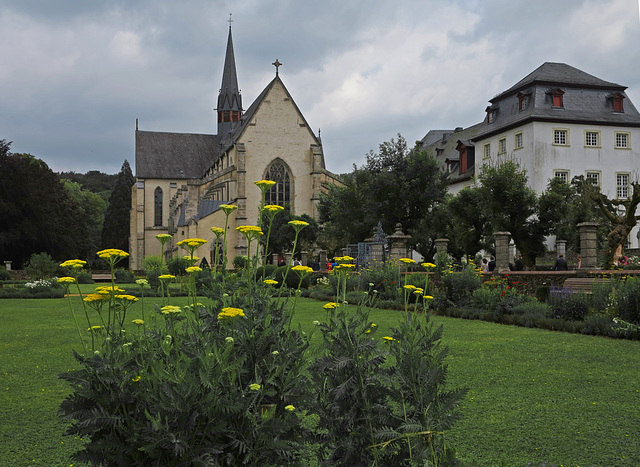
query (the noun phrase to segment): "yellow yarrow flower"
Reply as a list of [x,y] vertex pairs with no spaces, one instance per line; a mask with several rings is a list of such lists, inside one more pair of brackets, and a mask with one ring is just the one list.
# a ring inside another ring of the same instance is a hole
[[431,300],[435,297],[428,295],[424,295],[423,298],[429,300]]
[[106,296],[104,294],[94,293],[95,294],[90,294],[83,298],[83,301],[90,303],[91,302],[95,302],[102,301],[106,300]]
[[260,385],[256,383],[253,383],[249,385],[249,389],[253,391],[257,391],[261,389],[261,385]]
[[74,260],[68,260],[60,264],[61,267],[80,268],[82,268],[86,263],[87,262],[82,260],[76,259],[72,259]]
[[325,309],[335,309],[339,307],[340,305],[339,303],[333,302],[329,302],[322,307]]
[[105,259],[116,258],[121,258],[128,257],[129,253],[119,249],[107,249],[99,251],[95,254],[101,258]]
[[266,205],[261,209],[264,211],[266,211],[270,213],[276,213],[281,211],[284,210],[284,207],[279,205]]
[[103,327],[101,326],[92,326],[87,330],[90,332],[94,332],[99,330]]
[[294,406],[290,404],[290,405],[285,406],[285,410],[289,411],[293,411],[295,410],[295,406]]
[[239,208],[235,205],[230,205],[224,204],[219,207],[224,211],[226,215],[228,215]]
[[211,227],[211,231],[219,237],[220,236],[224,234],[224,229],[219,227]]
[[292,220],[287,223],[295,227],[296,226],[305,227],[309,225],[307,222],[299,220]]
[[193,247],[195,249],[204,244],[208,242],[207,241],[203,239],[197,238],[190,238],[179,241],[175,244],[185,249],[189,250]]
[[262,190],[266,190],[276,184],[276,182],[271,180],[261,180],[259,181],[255,181],[254,184],[260,188]]
[[126,291],[116,286],[98,286],[100,287],[96,287],[96,289],[97,293],[106,295],[113,294],[123,293]]
[[427,269],[435,268],[436,266],[435,264],[426,262],[425,263],[421,263],[421,267],[422,266]]
[[132,323],[137,325],[139,326],[144,324],[144,321],[141,319],[136,319],[132,320]]
[[278,283],[278,281],[270,279],[267,279],[263,281],[263,282],[268,285],[277,285]]
[[413,264],[416,262],[413,259],[409,258],[400,258],[400,261],[404,263],[405,264]]
[[169,234],[158,234],[154,237],[157,239],[161,241],[161,242],[165,242],[173,237]]
[[182,311],[182,309],[178,306],[174,306],[168,305],[161,308],[161,313],[163,314],[167,314],[178,313]]
[[388,336],[384,336],[383,339],[387,342],[392,342],[394,339],[393,338]]
[[61,277],[57,279],[57,282],[63,284],[69,284],[77,282],[75,281],[77,280],[73,277]]
[[130,301],[135,301],[133,302],[140,300],[136,297],[131,295],[126,295],[126,294],[124,295],[116,295],[115,298],[118,299]]
[[196,266],[192,266],[185,269],[188,274],[192,274],[197,273],[202,271],[202,268]]
[[139,285],[144,287],[149,285],[149,283],[147,279],[138,279],[134,282]]
[[245,226],[240,226],[235,229],[239,231],[242,233],[255,233],[260,235],[264,234],[259,226],[247,225],[243,225]]
[[305,275],[313,272],[313,270],[312,268],[307,266],[297,265],[298,266],[294,266],[290,269],[292,270]]
[[406,285],[403,287],[407,290],[415,290],[417,287],[413,285]]
[[158,279],[165,280],[175,279],[175,276],[170,274],[166,274],[158,276]]
[[222,311],[218,314],[217,318],[220,319],[226,319],[238,317],[244,317],[245,315],[242,309],[238,308],[228,307],[226,307],[222,309]]

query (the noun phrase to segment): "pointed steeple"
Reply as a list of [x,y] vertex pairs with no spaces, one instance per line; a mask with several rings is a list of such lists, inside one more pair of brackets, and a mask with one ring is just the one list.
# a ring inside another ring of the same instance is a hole
[[217,107],[218,121],[218,134],[223,140],[228,136],[234,125],[234,123],[239,121],[242,115],[242,99],[238,87],[235,60],[232,40],[231,25],[231,18],[230,21],[229,32],[221,87],[218,99]]

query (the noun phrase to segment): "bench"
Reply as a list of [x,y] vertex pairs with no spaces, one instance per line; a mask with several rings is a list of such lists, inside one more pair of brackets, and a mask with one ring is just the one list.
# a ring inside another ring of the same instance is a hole
[[111,281],[111,274],[105,273],[93,273],[91,277],[93,281],[99,282],[102,281]]
[[563,284],[563,288],[583,292],[587,294],[592,294],[593,284],[600,283],[604,283],[609,281],[609,278],[595,277],[584,277],[580,278],[567,278]]

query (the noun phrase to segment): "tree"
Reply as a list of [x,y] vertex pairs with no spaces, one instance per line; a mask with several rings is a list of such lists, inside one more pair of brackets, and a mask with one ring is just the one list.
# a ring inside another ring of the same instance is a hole
[[67,193],[79,207],[78,215],[80,222],[76,225],[70,227],[80,230],[78,237],[84,240],[82,243],[83,248],[82,257],[88,257],[100,249],[102,228],[107,204],[105,200],[98,194],[82,188],[81,184],[64,179],[62,182]]
[[605,269],[611,268],[617,260],[616,254],[620,252],[624,243],[640,218],[636,213],[640,200],[640,182],[636,181],[631,183],[631,196],[627,198],[614,199],[610,199],[600,191],[600,189],[589,180],[582,179],[579,183],[583,191],[585,196],[592,200],[604,216],[610,223],[611,227],[607,237],[608,248],[605,260]]
[[9,150],[10,143],[2,140],[0,144],[0,227],[0,259],[13,261],[16,268],[20,268],[32,254],[46,252],[57,260],[82,257],[80,246],[83,240],[75,226],[82,223],[79,205],[70,197],[56,174],[41,160],[29,154],[12,154]]
[[425,219],[429,218],[434,207],[443,200],[447,190],[447,177],[436,159],[417,149],[409,150],[405,139],[399,134],[397,139],[382,143],[377,154],[372,151],[366,156],[366,164],[360,168],[354,166],[354,171],[343,178],[344,186],[330,188],[326,195],[321,196],[319,205],[320,221],[325,223],[325,229],[346,243],[354,243],[362,240],[370,235],[373,228],[381,221],[385,232],[393,232],[397,223],[402,224],[403,230],[421,240],[413,242],[413,246],[424,255],[433,249],[433,239],[420,237],[420,227]]
[[[268,254],[279,254],[283,255],[292,250],[295,237],[295,229],[287,223],[293,220],[300,220],[308,223],[309,226],[302,229],[298,237],[298,243],[296,247],[297,253],[307,250],[313,247],[317,239],[319,227],[315,219],[306,214],[299,216],[291,215],[290,206],[287,204],[284,209],[276,214],[273,221],[269,243],[269,250]],[[260,237],[260,243],[264,246],[269,226],[267,217],[263,217],[262,223],[261,227],[265,235]]]
[[112,192],[109,199],[109,204],[105,214],[101,238],[102,248],[115,248],[127,251],[129,250],[130,217],[131,203],[131,189],[135,181],[129,163],[125,160],[120,171],[117,175],[116,181]]

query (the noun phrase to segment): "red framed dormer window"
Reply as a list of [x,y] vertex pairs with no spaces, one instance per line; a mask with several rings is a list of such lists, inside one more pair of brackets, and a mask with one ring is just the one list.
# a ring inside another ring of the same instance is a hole
[[528,95],[521,93],[521,92],[517,94],[518,102],[518,109],[519,111],[523,111],[527,109],[528,103]]
[[624,112],[624,108],[623,103],[624,96],[619,93],[615,93],[611,98],[614,112],[620,112],[620,113]]
[[467,152],[466,148],[460,150],[459,154],[460,166],[459,173],[462,174],[466,173],[468,168],[468,161]]
[[494,123],[497,115],[498,108],[493,106],[488,106],[485,110],[487,114],[487,123],[490,124]]
[[555,108],[564,108],[563,97],[564,93],[565,92],[560,89],[555,89],[550,92],[550,93],[552,97],[552,107]]

